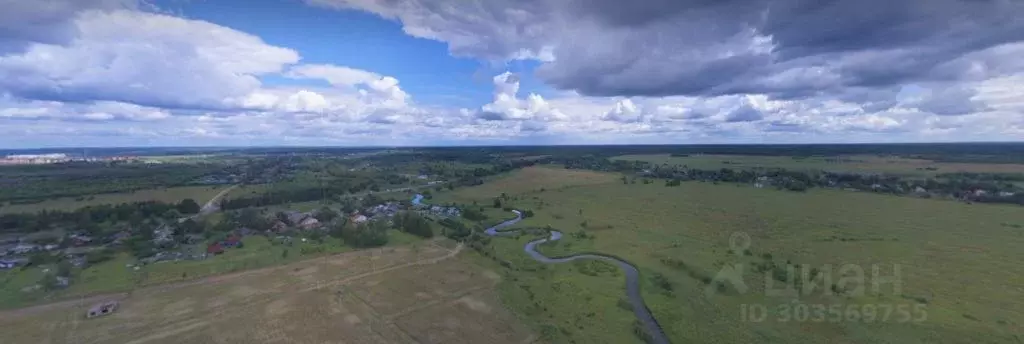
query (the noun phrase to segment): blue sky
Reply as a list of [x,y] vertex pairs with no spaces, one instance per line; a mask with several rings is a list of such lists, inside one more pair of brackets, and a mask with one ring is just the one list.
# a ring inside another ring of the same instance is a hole
[[[213,22],[238,30],[257,35],[269,44],[288,47],[301,52],[303,63],[332,64],[372,71],[398,78],[408,92],[432,101],[452,103],[460,107],[487,101],[491,96],[487,86],[490,80],[474,80],[473,75],[484,67],[480,62],[467,58],[454,58],[448,55],[446,44],[404,35],[400,24],[368,13],[353,10],[337,11],[324,11],[310,6],[296,6],[294,1],[283,0],[249,1],[190,1],[173,8],[185,17]],[[262,79],[269,85],[314,85],[323,83],[313,80],[297,80],[271,76]],[[449,76],[442,79],[438,75]]]
[[[485,103],[492,99],[491,76],[508,70],[521,76],[521,91],[543,93],[551,90],[532,76],[537,63],[532,61],[513,61],[497,64],[466,57],[449,56],[447,45],[442,42],[409,36],[403,33],[401,23],[385,19],[373,14],[356,10],[325,11],[312,6],[297,6],[294,0],[230,1],[175,1],[157,2],[163,8],[188,18],[203,20],[257,35],[269,44],[288,47],[301,52],[303,63],[327,64],[347,66],[393,76],[401,81],[404,89],[424,101],[449,106],[470,107]],[[323,85],[323,81],[297,80],[271,76],[262,79],[269,85]]]
[[[1024,137],[1024,66],[1018,57],[1024,52],[1024,24],[993,27],[979,24],[1012,21],[1024,6],[1015,2],[965,5],[953,0],[930,1],[928,10],[890,11],[879,3],[876,13],[843,4],[804,6],[805,0],[778,0],[770,13],[759,0],[732,6],[691,7],[687,2],[635,5],[599,0],[583,7],[568,2],[477,0],[278,0],[222,1],[51,0],[50,6],[18,1],[0,15],[6,26],[0,33],[0,148],[64,146],[586,144],[615,143],[675,143],[1016,141]],[[889,18],[885,22],[856,20],[862,14]]]

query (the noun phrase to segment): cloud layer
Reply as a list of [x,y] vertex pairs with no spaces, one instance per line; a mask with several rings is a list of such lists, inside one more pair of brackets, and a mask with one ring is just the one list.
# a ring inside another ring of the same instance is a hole
[[[35,2],[0,0],[0,81],[0,147],[33,144],[58,145],[300,144],[383,145],[486,143],[650,143],[1021,140],[1024,133],[1024,22],[1015,16],[1024,12],[1024,3],[1008,0],[813,1],[809,0],[645,1],[627,6],[611,1],[306,0],[321,11],[361,10],[401,23],[405,34],[446,43],[451,54],[495,65],[514,60],[533,60],[540,64],[534,75],[559,91],[546,93],[522,89],[524,75],[508,72],[492,76],[492,101],[465,109],[422,103],[403,89],[400,78],[349,66],[303,63],[301,51],[269,44],[257,36],[213,23],[165,14],[146,3],[124,0],[43,0]],[[323,86],[284,86],[266,83],[267,77],[320,82]]]

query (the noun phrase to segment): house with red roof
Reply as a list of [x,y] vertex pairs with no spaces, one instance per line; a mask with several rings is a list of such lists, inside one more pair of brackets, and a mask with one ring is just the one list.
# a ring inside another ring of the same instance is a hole
[[210,254],[217,255],[215,254],[220,254],[224,252],[224,250],[220,243],[213,243],[207,246],[207,253]]

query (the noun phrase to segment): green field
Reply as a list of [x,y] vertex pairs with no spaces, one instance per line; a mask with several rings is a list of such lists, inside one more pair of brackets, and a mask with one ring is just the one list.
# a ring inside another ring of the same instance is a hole
[[[126,264],[135,264],[135,259],[123,252],[115,259],[91,266],[75,273],[71,286],[64,290],[49,293],[41,290],[26,292],[21,289],[35,285],[43,275],[42,268],[0,270],[0,308],[5,309],[21,307],[39,303],[103,293],[127,291],[138,287],[185,281],[203,277],[282,264],[319,256],[348,252],[354,250],[339,239],[325,236],[322,244],[311,240],[304,242],[296,236],[292,245],[274,244],[265,236],[251,236],[243,239],[244,248],[228,249],[222,254],[205,260],[160,262],[144,266],[137,270],[126,267]],[[413,235],[390,229],[388,247],[414,244],[423,241]],[[205,246],[198,245],[199,252],[205,251]]]
[[[1020,248],[1024,243],[1024,214],[1018,206],[980,205],[832,190],[814,190],[804,193],[690,182],[671,188],[661,183],[624,185],[609,173],[607,182],[579,185],[579,177],[566,174],[563,182],[571,187],[551,187],[556,169],[524,169],[502,181],[435,196],[435,202],[476,200],[483,205],[502,192],[509,194],[511,206],[535,210],[536,216],[519,223],[520,228],[549,226],[567,233],[561,242],[541,248],[550,255],[595,251],[617,255],[638,265],[644,277],[643,295],[673,342],[875,343],[1008,342],[1024,339],[1020,329],[1024,322],[1024,270]],[[517,239],[499,238],[491,240],[493,255],[513,263],[501,288],[505,303],[557,342],[615,342],[638,341],[632,334],[632,313],[615,305],[622,294],[622,278],[605,271],[593,277],[595,268],[572,264],[540,268],[521,253],[528,236]],[[869,285],[865,294],[826,295],[821,290],[797,299],[768,295],[764,288],[772,272],[757,272],[753,266],[771,261],[778,266],[808,264],[821,270],[831,263],[834,282],[839,279],[838,266],[846,264],[862,267],[870,277],[872,265],[879,267],[881,276],[892,276],[894,264],[900,265],[902,287],[898,292],[886,283],[876,294]],[[742,305],[760,305],[777,312],[796,305],[838,305],[842,307],[922,307],[928,315],[924,321],[900,323],[898,319],[821,321],[786,321],[779,312],[761,323],[741,318]],[[730,287],[705,297],[706,280],[713,278],[724,265],[745,263],[744,281],[749,288],[744,294]],[[730,252],[729,237],[739,231],[751,237],[749,252]],[[549,186],[543,192],[523,181],[542,173]],[[671,293],[653,283],[653,276],[660,273],[672,288]],[[575,238],[573,232],[587,233],[588,239]]]
[[146,201],[158,201],[170,203],[176,203],[187,198],[191,198],[202,204],[210,199],[227,186],[187,186],[185,187],[175,187],[156,189],[149,189],[126,193],[99,194],[89,197],[66,197],[48,200],[39,203],[27,204],[6,204],[0,208],[0,214],[5,213],[36,212],[42,210],[58,210],[71,211],[90,205],[116,204]]
[[932,175],[942,173],[969,172],[986,173],[1024,173],[1024,164],[992,164],[935,162],[930,160],[862,155],[856,155],[836,157],[805,157],[730,155],[694,155],[683,157],[674,157],[667,154],[654,154],[652,155],[625,155],[613,157],[609,160],[633,160],[649,162],[655,164],[682,165],[698,169],[714,169],[729,168],[733,169],[778,168],[793,170],[823,170],[836,172],[883,173],[910,175]]

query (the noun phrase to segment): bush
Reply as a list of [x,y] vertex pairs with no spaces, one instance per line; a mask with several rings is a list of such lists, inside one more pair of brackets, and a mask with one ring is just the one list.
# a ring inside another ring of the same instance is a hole
[[488,218],[483,212],[475,208],[467,208],[462,211],[462,217],[472,221],[482,221]]
[[663,274],[655,272],[652,277],[652,281],[657,287],[661,289],[667,294],[671,295],[674,289],[673,283],[666,277]]
[[190,199],[185,199],[180,202],[176,207],[179,212],[183,214],[196,214],[201,210],[201,206],[193,199],[189,198]]

